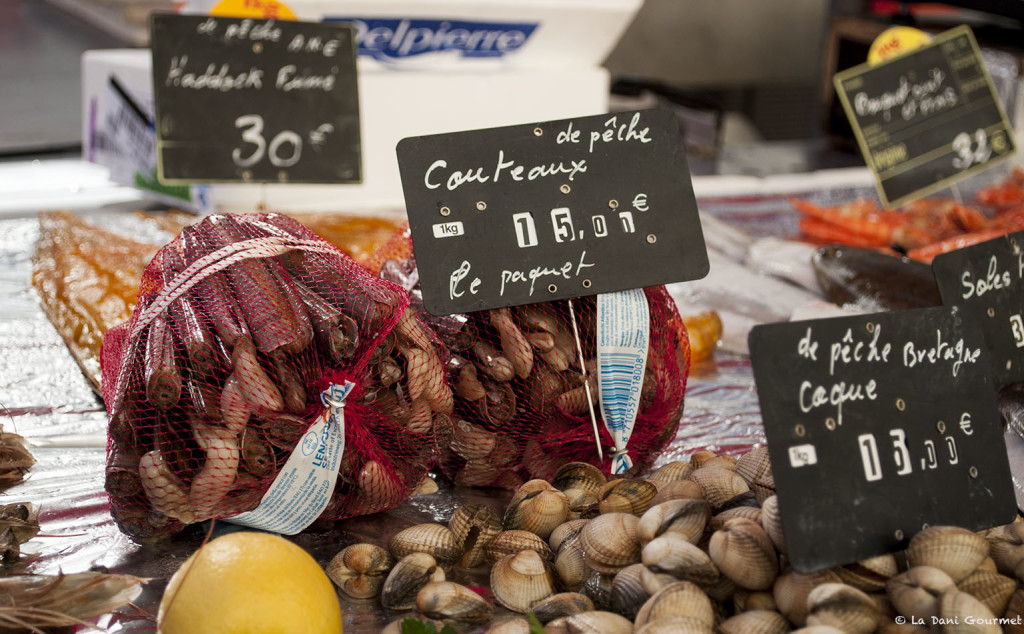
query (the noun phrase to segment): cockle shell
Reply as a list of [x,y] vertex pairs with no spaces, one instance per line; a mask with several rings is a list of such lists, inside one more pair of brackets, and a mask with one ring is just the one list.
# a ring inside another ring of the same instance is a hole
[[640,558],[641,544],[637,531],[639,520],[635,515],[624,513],[609,513],[600,515],[589,522],[581,532],[580,543],[585,553],[588,565],[595,571],[606,574],[614,574],[630,564],[638,562]]
[[415,552],[421,552],[429,554],[444,568],[449,568],[459,561],[462,555],[462,549],[461,544],[453,532],[447,527],[440,524],[426,523],[412,526],[397,533],[389,542],[388,549],[397,560]]
[[497,601],[508,609],[518,612],[526,612],[536,603],[556,593],[558,589],[556,574],[552,565],[534,550],[525,550],[516,554],[503,557],[493,567],[490,574],[491,588]]
[[380,592],[387,574],[394,564],[394,559],[386,550],[374,544],[361,543],[351,545],[345,548],[332,558],[325,568],[327,576],[348,596],[357,599],[367,599],[377,596]]
[[577,519],[570,520],[558,526],[549,536],[548,543],[553,551],[557,552],[564,540],[577,537],[582,528],[591,520],[588,519]]
[[551,481],[552,486],[563,491],[570,489],[580,489],[596,494],[608,482],[602,471],[593,465],[581,462],[572,462],[564,465],[558,469]]
[[689,462],[690,466],[695,470],[700,468],[706,461],[716,456],[717,455],[713,452],[705,450],[700,450],[691,455]]
[[713,531],[721,530],[728,520],[735,518],[742,518],[750,520],[760,525],[761,509],[753,506],[737,506],[739,507],[729,508],[718,513],[712,517],[709,524],[709,528]]
[[956,582],[963,579],[976,569],[989,553],[989,544],[983,536],[966,529],[953,526],[933,526],[919,532],[911,539],[906,552],[909,566],[925,565],[935,567],[944,571]]
[[762,502],[760,522],[762,527],[771,540],[777,551],[782,554],[786,554],[785,539],[778,504],[778,500],[777,496],[773,496]]
[[886,581],[886,591],[890,601],[897,611],[905,617],[923,620],[930,623],[931,618],[937,614],[939,595],[955,587],[953,579],[940,569],[929,566],[916,566]]
[[840,583],[841,581],[837,574],[830,570],[823,570],[808,574],[789,572],[778,577],[772,587],[773,596],[780,612],[796,625],[801,627],[805,625],[807,613],[807,597],[814,588],[825,583]]
[[995,614],[1003,614],[1011,597],[1015,591],[1017,586],[1016,580],[993,571],[977,570],[957,584],[958,589],[971,595],[980,601]]
[[644,587],[642,577],[642,572],[647,569],[641,564],[632,564],[618,572],[613,579],[610,600],[610,610],[633,620],[638,611],[651,595]]
[[650,506],[654,506],[667,501],[679,499],[695,499],[704,500],[704,495],[703,491],[697,483],[691,480],[675,480],[663,481],[649,480],[658,490],[657,494],[651,499]]
[[761,446],[750,451],[743,455],[737,460],[734,471],[744,478],[751,490],[755,492],[758,503],[763,504],[765,500],[775,494],[775,483],[767,447]]
[[531,625],[528,619],[521,617],[515,617],[513,618],[505,619],[498,622],[491,626],[486,632],[486,634],[530,634],[530,629]]
[[545,624],[559,618],[594,610],[593,601],[588,597],[578,592],[565,592],[555,594],[533,605],[530,611],[541,623]]
[[689,477],[700,486],[708,503],[716,510],[723,507],[734,498],[750,491],[749,487],[742,477],[730,470],[719,467],[698,468]]
[[423,615],[433,619],[450,619],[463,622],[474,623],[485,622],[491,619],[494,611],[493,606],[477,593],[462,585],[448,581],[436,581],[427,584],[420,589],[416,596],[415,602],[417,610]]
[[497,440],[497,434],[464,420],[460,419],[454,422],[454,431],[450,447],[457,455],[468,460],[479,460],[485,458],[494,450]]
[[595,516],[599,513],[597,495],[592,492],[577,488],[571,488],[563,491],[569,506],[568,519],[574,519],[589,518]]
[[707,521],[710,515],[710,509],[704,500],[688,499],[686,500],[673,500],[653,506],[641,517],[638,526],[638,534],[644,543],[648,542],[666,533],[674,533],[695,544],[700,540],[704,532]]
[[1014,575],[1018,566],[1024,559],[1024,522],[1015,522],[994,528],[985,533],[985,537],[989,543],[991,556],[999,572],[1005,575]]
[[674,616],[694,618],[712,627],[715,621],[714,610],[710,600],[704,592],[694,584],[686,581],[680,581],[664,588],[647,600],[638,612],[635,622],[636,628],[643,627],[646,623],[656,621],[662,618]]
[[[565,494],[543,481],[535,480],[526,483],[519,488],[506,508],[503,523],[506,530],[526,530],[546,539],[556,527],[566,521],[569,510],[569,505]],[[541,482],[547,487],[543,488],[536,484]]]
[[694,469],[688,462],[680,461],[674,461],[666,464],[656,470],[649,476],[649,480],[663,481],[686,480]]
[[590,598],[594,603],[596,610],[608,610],[611,606],[611,592],[614,579],[614,575],[610,574],[603,574],[595,571],[588,577],[579,591]]
[[692,581],[700,586],[714,584],[719,579],[719,571],[706,552],[675,533],[668,533],[653,540],[644,546],[642,552],[642,561],[652,572],[669,574],[680,580]]
[[670,575],[662,573],[656,573],[652,571],[645,566],[640,572],[641,583],[645,591],[652,596],[662,589],[679,581]]
[[759,524],[747,519],[737,518],[726,522],[723,528],[712,535],[708,548],[708,552],[712,560],[721,572],[739,586],[753,590],[764,590],[770,588],[778,574],[778,557],[771,541]]
[[[1003,616],[1009,619],[1019,620],[1024,623],[1024,588],[1019,588],[1011,596]],[[1020,634],[1024,629],[1019,626],[1013,627],[1011,626],[1006,629],[1014,634]]]
[[737,613],[749,611],[764,610],[775,612],[779,611],[772,593],[767,591],[750,591],[743,589],[737,589],[732,598],[734,607]]
[[[985,604],[969,594],[955,589],[944,592],[939,598],[937,616],[940,625],[935,630],[944,633],[970,632],[972,634],[1000,634],[1002,630],[994,615]],[[973,623],[967,623],[969,616]]]
[[702,621],[698,619],[690,617],[682,617],[675,616],[661,618],[657,620],[649,622],[643,626],[634,630],[635,634],[714,634],[714,629]]
[[484,562],[485,558],[484,546],[502,532],[502,523],[494,511],[482,504],[463,505],[456,510],[449,522],[449,528],[455,536],[458,543],[462,545],[462,555],[459,561],[459,566],[465,568],[472,568]]
[[591,572],[585,561],[585,555],[579,538],[583,528],[589,520],[574,520],[561,525],[552,533],[549,542],[555,552],[554,561],[556,570],[566,590],[579,590]]
[[863,592],[845,584],[833,583],[820,585],[810,592],[807,599],[808,612],[807,625],[830,625],[850,634],[869,634],[877,628],[882,616],[875,602]]
[[553,559],[553,553],[547,542],[535,534],[527,531],[517,530],[504,531],[487,543],[484,547],[485,554],[490,561],[495,562],[505,556],[527,550],[533,550],[549,561]]
[[885,590],[886,582],[899,573],[898,562],[893,554],[885,554],[834,569],[843,582],[865,592],[881,592]]
[[627,619],[615,613],[602,611],[588,611],[557,619],[549,623],[545,629],[545,634],[633,634],[633,624]]
[[650,506],[651,501],[659,491],[654,484],[642,479],[621,479],[607,482],[597,494],[600,513],[629,513],[639,516],[646,512]]
[[732,617],[721,623],[718,627],[719,634],[783,634],[790,631],[790,625],[786,618],[777,612],[766,610],[751,610]]
[[715,455],[702,462],[698,467],[705,468],[713,467],[722,468],[730,470],[734,470],[737,463],[737,459],[730,455],[724,454],[718,454],[720,455]]
[[381,592],[381,603],[386,609],[401,610],[411,609],[415,603],[416,597],[420,589],[428,583],[435,581],[445,581],[445,575],[444,571],[434,558],[427,553],[417,552],[404,557],[396,563],[385,580]]

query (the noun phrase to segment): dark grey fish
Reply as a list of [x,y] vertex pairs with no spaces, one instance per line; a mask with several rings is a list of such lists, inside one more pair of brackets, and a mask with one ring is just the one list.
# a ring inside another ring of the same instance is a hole
[[834,245],[820,248],[811,258],[817,280],[826,298],[833,303],[842,306],[850,305],[868,311],[880,311],[910,309],[941,305],[941,298],[930,266],[904,257],[889,256],[876,250]]

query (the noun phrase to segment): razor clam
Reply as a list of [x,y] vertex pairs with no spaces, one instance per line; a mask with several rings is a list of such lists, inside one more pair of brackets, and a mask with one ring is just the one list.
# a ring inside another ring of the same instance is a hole
[[444,571],[434,558],[428,554],[420,552],[415,552],[399,560],[394,566],[385,580],[381,590],[381,603],[383,607],[395,610],[408,610],[414,606],[417,594],[421,588],[431,582],[446,580]]
[[361,543],[349,546],[338,553],[324,568],[328,576],[347,596],[357,599],[368,599],[380,594],[386,575],[394,564],[394,560],[386,550],[374,544]]

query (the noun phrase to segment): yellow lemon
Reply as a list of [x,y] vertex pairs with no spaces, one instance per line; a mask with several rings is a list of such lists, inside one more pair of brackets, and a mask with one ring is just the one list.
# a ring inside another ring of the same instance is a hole
[[158,631],[163,634],[337,634],[343,632],[340,606],[332,583],[318,564],[305,550],[286,539],[269,533],[243,531],[228,534],[211,541],[195,552],[172,577],[161,601],[158,617]]

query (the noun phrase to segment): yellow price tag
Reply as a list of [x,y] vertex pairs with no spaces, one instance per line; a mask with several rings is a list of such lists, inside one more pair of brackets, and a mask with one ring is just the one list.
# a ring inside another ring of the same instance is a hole
[[897,26],[888,29],[881,33],[873,42],[869,50],[867,61],[868,65],[875,65],[916,49],[926,44],[931,40],[931,36],[920,30],[911,27]]
[[297,20],[295,13],[283,3],[276,0],[222,0],[210,10],[210,16],[286,20]]

